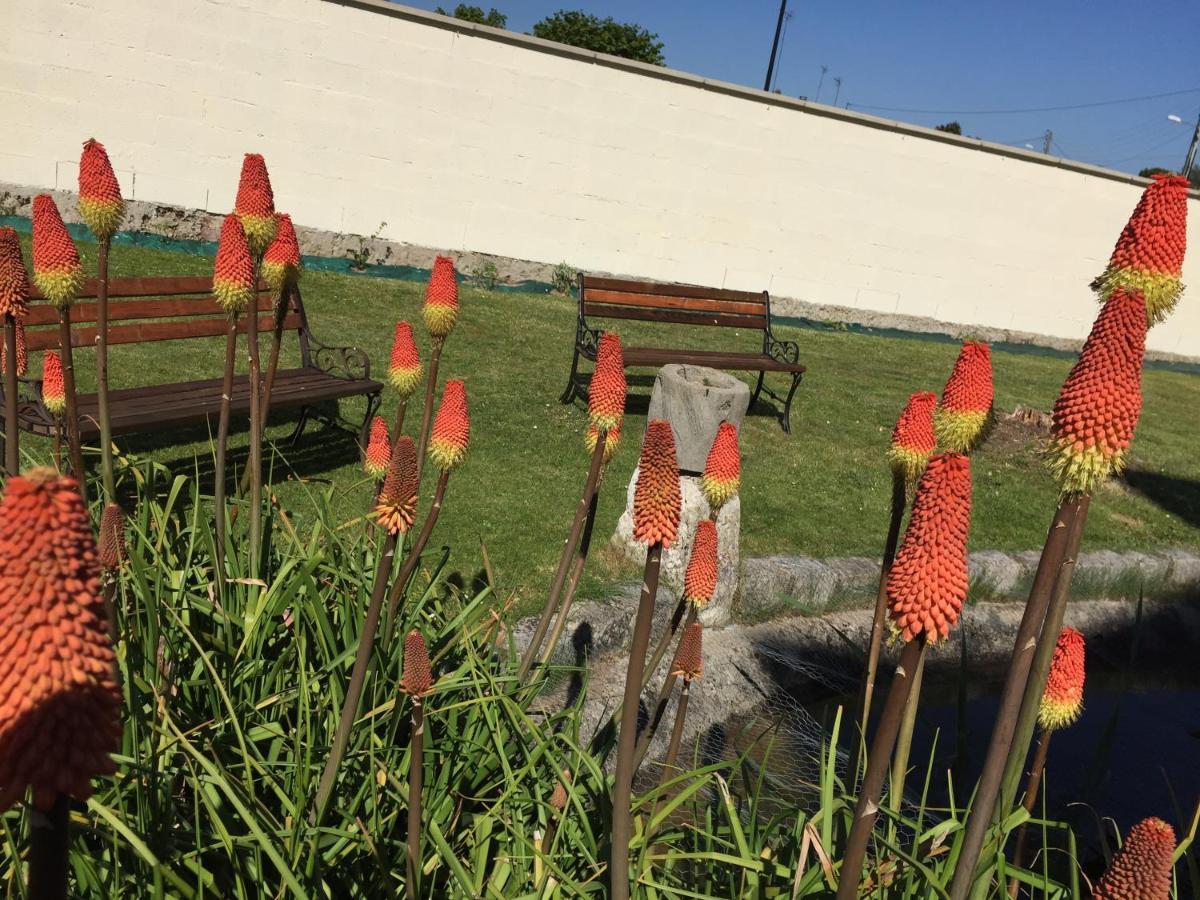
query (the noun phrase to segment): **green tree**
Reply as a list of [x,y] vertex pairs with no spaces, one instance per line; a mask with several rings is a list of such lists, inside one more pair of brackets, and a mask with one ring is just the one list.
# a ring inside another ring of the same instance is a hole
[[561,10],[534,24],[531,34],[540,38],[656,65],[664,65],[663,45],[657,35],[634,23],[618,23],[612,17],[600,18],[580,10]]
[[1138,173],[1139,177],[1144,177],[1148,178],[1156,174],[1171,174],[1170,170],[1160,167],[1148,167],[1141,169]]
[[[1148,167],[1140,170],[1137,174],[1141,177],[1150,177],[1156,174],[1174,174],[1174,170],[1161,167]],[[1187,175],[1192,188],[1200,189],[1200,164],[1195,164]]]
[[953,121],[935,126],[935,130],[956,135],[961,135],[962,133],[961,125],[956,121]]
[[459,3],[455,8],[453,13],[449,13],[440,6],[435,9],[436,14],[451,15],[455,18],[469,22],[501,29],[505,29],[507,22],[507,16],[494,8],[489,8],[486,15],[481,7]]

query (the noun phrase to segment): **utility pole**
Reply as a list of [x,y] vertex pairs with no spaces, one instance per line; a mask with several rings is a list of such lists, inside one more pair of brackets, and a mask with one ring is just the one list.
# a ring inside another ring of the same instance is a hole
[[769,91],[771,83],[781,36],[787,4],[787,0],[781,0],[780,8],[765,81],[763,91]]
[[820,65],[821,73],[815,98],[815,102],[819,102],[824,79],[828,70],[828,65]]
[[835,86],[835,97],[833,101],[833,106],[836,107],[838,102],[838,98],[840,95],[840,91],[842,83],[842,78],[838,76],[833,79]]
[[1198,149],[1200,149],[1200,116],[1198,116],[1197,122],[1190,145],[1185,158],[1184,166],[1181,173],[1186,178],[1190,178],[1191,172],[1196,160]]
[[1049,155],[1053,141],[1053,131],[1048,129],[1045,133],[1043,143],[1043,153]]

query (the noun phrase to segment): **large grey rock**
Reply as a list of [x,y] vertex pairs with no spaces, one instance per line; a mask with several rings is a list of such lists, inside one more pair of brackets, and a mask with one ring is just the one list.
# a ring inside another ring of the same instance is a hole
[[976,583],[990,596],[1003,597],[1012,593],[1020,580],[1023,570],[1022,564],[1008,554],[998,551],[975,551],[969,555],[969,578]]
[[678,464],[682,472],[697,474],[702,472],[713,440],[721,421],[728,421],[740,428],[749,404],[750,392],[745,382],[727,373],[705,367],[670,363],[659,370],[652,391],[648,412],[648,419],[665,419],[671,423],[675,437]]
[[[692,542],[698,522],[709,516],[709,507],[699,486],[699,477],[681,476],[682,509],[677,539],[663,554],[660,571],[659,605],[666,603],[672,608],[681,594]],[[717,518],[719,572],[717,587],[713,598],[700,615],[700,619],[707,627],[723,624],[728,620],[730,607],[738,585],[740,557],[740,498],[736,495],[724,505]],[[644,563],[646,546],[634,539],[632,507],[639,471],[635,471],[628,487],[626,509],[620,518],[611,543],[626,559],[636,564]]]
[[838,580],[833,571],[821,561],[805,557],[773,556],[746,560],[743,568],[738,610],[740,619],[758,621],[787,609],[792,611],[815,612],[822,610],[830,601]]
[[1169,568],[1166,578],[1168,586],[1176,588],[1200,588],[1200,555],[1190,551],[1179,549],[1170,549],[1161,552],[1162,556],[1169,561]]

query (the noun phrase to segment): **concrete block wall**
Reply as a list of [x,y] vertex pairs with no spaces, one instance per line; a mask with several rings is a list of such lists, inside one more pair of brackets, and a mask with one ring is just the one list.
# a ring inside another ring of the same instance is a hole
[[[376,0],[6,0],[0,7],[0,181],[38,187],[73,188],[80,142],[93,134],[107,144],[127,193],[134,198],[222,212],[231,208],[242,152],[265,153],[280,205],[306,226],[350,233],[380,233],[393,240],[644,277],[770,292],[812,303],[1075,339],[1084,337],[1096,311],[1087,283],[1100,272],[1142,186],[1129,176],[857,115],[461,23]],[[1149,336],[1152,350],[1200,357],[1200,297],[1186,298],[1175,316]],[[1184,280],[1200,285],[1200,240],[1194,237]],[[1200,233],[1200,201],[1191,200],[1192,235]]]

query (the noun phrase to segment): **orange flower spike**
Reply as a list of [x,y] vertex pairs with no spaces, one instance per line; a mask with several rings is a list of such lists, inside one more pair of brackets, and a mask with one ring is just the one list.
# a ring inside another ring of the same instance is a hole
[[84,142],[79,165],[78,186],[78,213],[100,242],[110,239],[117,229],[124,215],[125,205],[117,179],[104,146],[93,138]]
[[[621,431],[619,425],[606,431],[605,449],[603,454],[602,463],[607,464],[615,454],[619,444]],[[585,447],[589,456],[595,452],[596,444],[599,438],[599,431],[594,424],[589,423],[585,432]]]
[[1102,301],[1108,300],[1116,290],[1141,291],[1146,301],[1148,324],[1152,326],[1163,320],[1173,310],[1183,290],[1182,269],[1187,243],[1186,228],[1189,182],[1184,176],[1157,174],[1146,188],[1118,240],[1105,271],[1093,281],[1091,286]]
[[386,422],[381,416],[375,416],[372,420],[369,439],[364,458],[364,471],[374,479],[382,478],[387,471],[391,457],[391,443]]
[[684,599],[696,607],[701,608],[707,605],[715,592],[719,574],[718,535],[715,522],[709,518],[698,521],[684,578]]
[[470,430],[465,384],[460,378],[446,381],[441,401],[431,429],[428,448],[428,456],[442,472],[448,472],[460,465],[467,453]]
[[934,429],[934,411],[937,404],[937,395],[932,392],[916,392],[911,394],[894,427],[887,456],[893,473],[904,480],[910,487],[916,483],[936,448],[936,441]]
[[115,662],[105,605],[99,593],[97,550],[87,511],[74,478],[60,477],[51,469],[39,468],[9,479],[0,510],[0,555],[6,562],[0,570],[0,811],[7,810],[31,788],[34,806],[47,811],[61,793],[81,801],[92,795],[91,779],[116,771],[110,754],[120,749],[122,697],[115,678]]
[[15,230],[8,227],[0,227],[0,316],[11,315],[19,320],[28,314],[29,281],[23,260],[19,238]]
[[396,326],[388,373],[388,381],[395,389],[402,399],[408,399],[415,391],[423,378],[423,367],[410,324],[406,321],[399,321]]
[[430,660],[426,644],[419,630],[411,629],[405,637],[401,680],[399,684],[400,690],[417,701],[431,694],[433,680]]
[[253,264],[241,221],[237,215],[229,214],[223,220],[216,257],[214,262],[213,289],[214,296],[223,309],[230,314],[244,311],[251,305],[256,293],[254,279]]
[[422,314],[427,329],[434,340],[444,340],[452,331],[456,322],[459,307],[457,276],[452,258],[444,256],[437,256],[428,282]]
[[392,452],[375,511],[377,523],[391,534],[407,534],[413,523],[418,499],[417,452],[411,437],[401,436]]
[[627,381],[624,369],[622,346],[618,334],[606,331],[601,334],[597,353],[595,369],[591,377],[588,400],[590,421],[598,429],[612,429],[620,427],[623,417],[627,392]]
[[290,215],[283,213],[275,213],[276,228],[275,236],[264,253],[261,268],[262,277],[275,293],[281,292],[286,288],[294,285],[298,281],[301,265],[301,259],[297,236]]
[[737,427],[731,423],[723,421],[719,426],[706,460],[705,468],[701,476],[700,485],[713,515],[738,492],[740,484],[740,461],[739,438]]
[[685,628],[671,666],[670,674],[682,677],[688,682],[701,677],[703,673],[702,639],[703,629],[701,623],[693,622]]
[[42,389],[42,398],[43,404],[52,415],[60,417],[66,412],[66,399],[61,359],[56,351],[46,351],[43,356]]
[[1089,492],[1105,479],[1123,469],[1127,452],[1131,444],[1142,405],[1141,380],[1147,326],[1146,307],[1139,293],[1118,288],[1102,308],[1073,368],[1067,376],[1053,409],[1048,466],[1065,494]]
[[1172,859],[1176,846],[1175,833],[1171,826],[1159,818],[1150,817],[1133,826],[1128,833],[1125,841],[1113,858],[1112,863],[1093,890],[1093,900],[1169,900],[1172,892]]
[[99,530],[98,549],[98,559],[101,569],[108,572],[116,571],[127,557],[125,535],[125,518],[123,510],[117,503],[107,503],[102,513]]
[[234,211],[242,223],[250,252],[256,256],[263,254],[275,238],[277,229],[273,192],[264,159],[261,154],[246,153],[244,157],[236,197]]
[[60,308],[66,307],[78,294],[84,283],[84,275],[76,247],[70,236],[57,207],[49,194],[41,194],[34,197],[32,213],[33,235],[32,243],[33,259],[33,279],[39,290],[46,299]]
[[1082,711],[1085,676],[1085,642],[1082,634],[1073,628],[1065,627],[1061,631],[1056,644],[1046,687],[1039,707],[1038,722],[1041,728],[1047,731],[1056,730],[1073,724],[1079,717]]
[[994,396],[989,344],[978,341],[965,341],[942,393],[941,403],[934,412],[934,426],[938,444],[944,451],[966,453],[976,448],[986,438],[991,422]]
[[967,545],[971,505],[971,478],[967,456],[951,453],[932,457],[917,485],[908,526],[886,583],[889,612],[894,626],[906,642],[923,634],[931,643],[945,638],[959,617],[968,590]]
[[[25,327],[21,319],[15,319],[16,374],[20,377],[26,374],[28,367],[28,358]],[[7,369],[7,341],[0,339],[0,373],[4,373]]]
[[650,420],[643,441],[633,502],[633,537],[649,547],[661,542],[664,549],[669,548],[676,538],[680,519],[682,499],[674,436],[670,423],[664,420]]

